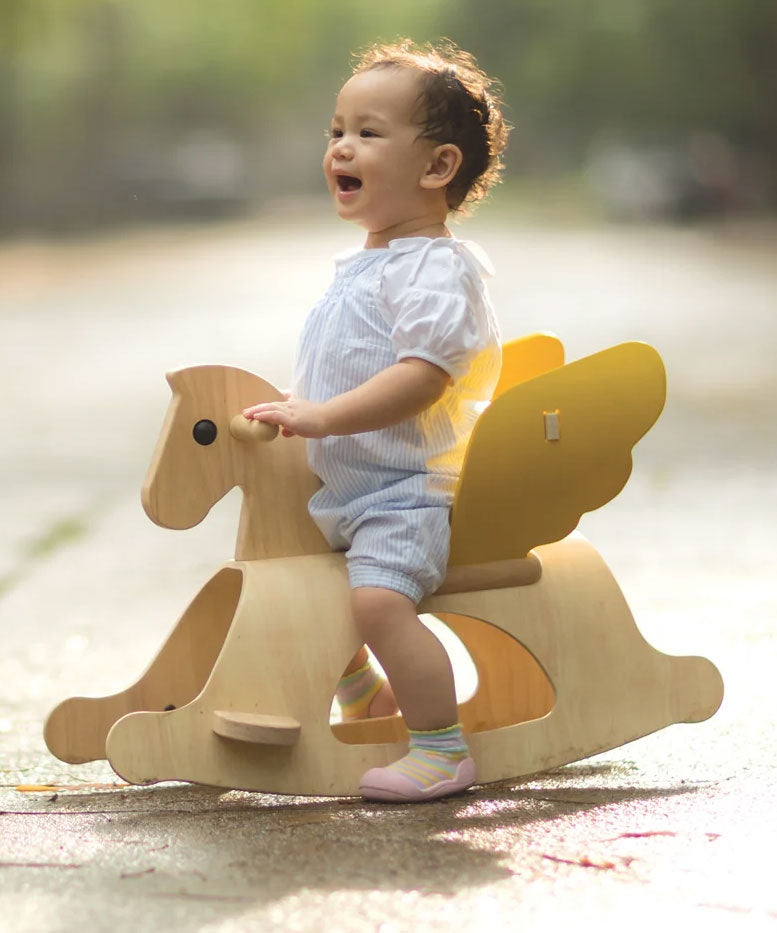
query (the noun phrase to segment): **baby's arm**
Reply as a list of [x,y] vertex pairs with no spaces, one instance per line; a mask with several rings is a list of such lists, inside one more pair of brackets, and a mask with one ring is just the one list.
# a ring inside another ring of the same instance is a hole
[[427,409],[441,397],[450,380],[449,375],[436,365],[416,357],[408,357],[383,370],[358,387],[320,404],[293,397],[283,401],[258,404],[242,411],[246,418],[280,425],[286,436],[320,437],[352,434],[376,430],[397,424]]

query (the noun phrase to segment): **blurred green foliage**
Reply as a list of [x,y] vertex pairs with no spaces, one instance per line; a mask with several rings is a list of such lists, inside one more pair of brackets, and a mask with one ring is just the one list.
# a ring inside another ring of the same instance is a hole
[[509,171],[523,175],[579,172],[598,146],[636,157],[600,165],[645,166],[639,154],[663,146],[661,166],[689,164],[688,178],[700,174],[693,160],[701,144],[702,168],[712,166],[723,207],[750,207],[772,200],[777,148],[777,5],[771,0],[527,0],[320,0],[105,0],[0,0],[0,230],[61,229],[172,216],[213,216],[253,209],[266,200],[320,190],[319,158],[332,100],[349,67],[349,52],[372,41],[409,35],[420,41],[448,36],[475,54],[483,67],[503,81],[510,120],[515,124],[508,160]]

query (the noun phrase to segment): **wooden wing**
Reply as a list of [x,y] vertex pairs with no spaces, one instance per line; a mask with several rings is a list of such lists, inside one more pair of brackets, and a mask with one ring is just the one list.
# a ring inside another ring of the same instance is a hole
[[564,361],[564,350],[561,341],[554,335],[547,333],[536,333],[506,342],[502,347],[502,367],[499,381],[493,393],[494,400],[518,383],[526,381],[563,365]]
[[606,503],[624,487],[632,468],[631,449],[655,422],[663,407],[666,392],[664,368],[659,354],[647,344],[632,342],[613,347],[519,384],[501,393],[478,419],[469,444],[452,509],[450,565],[481,563],[524,557],[533,547],[561,539],[575,529],[582,514]]

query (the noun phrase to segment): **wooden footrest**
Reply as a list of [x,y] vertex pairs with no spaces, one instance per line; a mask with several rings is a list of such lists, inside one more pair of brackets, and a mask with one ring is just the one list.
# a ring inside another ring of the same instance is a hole
[[301,729],[300,722],[290,717],[217,710],[213,712],[212,723],[213,732],[223,737],[247,743],[282,746],[291,746],[297,742]]

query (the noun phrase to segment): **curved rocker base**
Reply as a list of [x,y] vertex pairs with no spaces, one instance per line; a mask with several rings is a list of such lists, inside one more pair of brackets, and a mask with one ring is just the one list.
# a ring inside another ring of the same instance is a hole
[[[204,588],[178,625],[194,627],[190,614],[208,592],[222,592],[227,606],[242,582],[233,617],[202,688],[185,706],[168,712],[129,712],[111,726],[105,746],[110,763],[123,779],[140,784],[179,780],[263,792],[314,795],[353,795],[364,770],[388,764],[405,753],[401,717],[330,727],[329,710],[337,678],[361,642],[349,620],[349,592],[344,558],[340,553],[227,564]],[[531,585],[431,596],[418,609],[439,615],[463,638],[482,676],[476,696],[460,707],[481,783],[520,777],[593,755],[675,723],[702,721],[718,710],[723,694],[721,675],[707,659],[663,655],[644,640],[613,577],[595,550],[578,534],[536,550],[543,569],[541,580]],[[481,647],[479,635],[490,631],[519,641],[541,664],[541,678],[531,674],[545,695],[526,698],[521,673]],[[214,733],[216,713],[236,724],[293,721],[301,726],[292,745]],[[175,631],[146,675],[165,666]],[[215,615],[220,632],[226,615],[223,605]],[[512,724],[504,724],[505,708],[511,706]],[[361,729],[360,744],[353,744],[353,728]],[[283,671],[294,668],[298,677],[283,677]]]
[[126,690],[108,697],[73,697],[62,702],[49,714],[44,729],[44,739],[53,756],[69,763],[77,764],[106,758],[105,748],[107,736],[114,723],[127,714],[138,711],[164,711],[185,706],[201,692],[212,670],[230,627],[239,599],[243,581],[240,572],[225,568],[215,574],[200,591],[177,624],[152,662],[137,682]]

